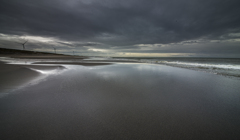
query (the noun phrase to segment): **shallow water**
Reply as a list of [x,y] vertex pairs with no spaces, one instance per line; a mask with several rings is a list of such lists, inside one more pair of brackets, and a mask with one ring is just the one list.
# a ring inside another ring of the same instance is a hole
[[223,77],[213,74],[161,65],[139,64],[117,64],[113,65],[91,67],[64,65],[67,69],[57,75],[52,74],[46,77],[42,82],[13,92],[9,95],[0,99],[1,121],[1,139],[185,139],[239,139],[240,119],[240,80]]
[[154,58],[113,58],[118,60],[119,59],[123,60],[125,59],[129,61],[132,60],[134,60],[138,62],[150,63],[159,64],[169,65],[171,66],[185,68],[199,71],[203,71],[220,75],[226,76],[232,78],[240,79],[240,58],[203,58],[185,57],[158,57]]

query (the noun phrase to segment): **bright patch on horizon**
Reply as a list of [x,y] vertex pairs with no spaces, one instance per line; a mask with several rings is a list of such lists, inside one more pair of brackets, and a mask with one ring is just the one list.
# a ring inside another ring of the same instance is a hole
[[[34,40],[44,42],[49,42],[54,41],[56,40],[50,37],[46,37],[36,36],[26,36],[25,39],[30,40]],[[20,37],[23,38],[25,37]]]
[[124,57],[125,56],[134,57],[187,57],[195,54],[193,53],[125,53]]
[[89,51],[100,52],[108,52],[108,50],[102,49],[88,49]]

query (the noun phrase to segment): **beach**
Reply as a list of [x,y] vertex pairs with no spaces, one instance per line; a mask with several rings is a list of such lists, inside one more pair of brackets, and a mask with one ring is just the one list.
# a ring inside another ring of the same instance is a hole
[[0,63],[1,69],[0,106],[1,134],[0,139],[6,139],[10,140],[21,139],[54,139],[58,140],[63,139],[165,139],[183,140],[202,139],[240,139],[240,122],[240,80],[205,72],[157,64],[138,63],[121,61],[106,61],[102,60],[94,61],[73,58],[63,59],[61,57],[44,59],[42,57],[32,58],[28,57],[16,58],[12,59],[6,58]]

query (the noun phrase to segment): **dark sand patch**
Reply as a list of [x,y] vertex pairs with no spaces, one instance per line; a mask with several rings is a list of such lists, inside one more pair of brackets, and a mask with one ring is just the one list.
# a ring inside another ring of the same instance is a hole
[[52,54],[48,55],[22,55],[16,54],[12,55],[6,54],[8,55],[0,55],[0,57],[8,57],[13,58],[28,59],[60,59],[67,60],[76,59],[83,60],[81,59],[86,59],[89,57],[81,56],[77,56],[61,55],[50,55]]
[[27,50],[20,50],[4,48],[0,48],[0,57],[9,57],[14,58],[31,59],[84,59],[89,57],[80,56],[76,56],[60,54],[44,52],[40,52]]
[[40,75],[39,73],[31,70],[27,68],[20,65],[13,65],[5,64],[1,62],[0,63],[0,82],[0,92],[4,92],[8,91],[12,89],[14,89],[23,84],[31,80],[32,80]]
[[0,62],[0,92],[7,92],[17,88],[18,87],[30,81],[35,79],[42,74],[40,74],[40,73],[31,69],[31,68],[39,70],[48,70],[63,69],[66,67],[60,66],[46,66],[40,65],[42,66],[32,65],[22,65],[6,64],[2,62]]
[[89,63],[85,62],[87,63],[79,62],[36,62],[32,64],[52,64],[67,65],[76,65],[91,66],[106,65],[110,65],[113,63],[99,63],[101,62],[96,63],[92,62],[93,63]]
[[78,59],[80,60],[88,58],[86,57],[76,56],[72,56],[58,55],[34,55],[30,56],[26,55],[11,55],[9,56],[8,54],[9,57],[14,58],[30,59],[65,59],[63,60],[67,59],[71,59],[69,60],[74,59]]

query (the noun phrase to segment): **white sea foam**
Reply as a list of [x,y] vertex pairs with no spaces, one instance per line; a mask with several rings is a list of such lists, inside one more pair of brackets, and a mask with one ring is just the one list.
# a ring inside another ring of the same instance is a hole
[[178,66],[190,68],[199,68],[214,69],[218,69],[235,70],[240,70],[240,65],[238,64],[232,64],[228,63],[230,64],[225,63],[225,64],[208,63],[189,62],[179,61],[165,61],[154,59],[138,59],[140,60],[134,59],[113,59],[115,60],[119,60],[132,61],[136,61],[144,63],[153,64],[166,64],[174,66]]
[[229,77],[236,77],[236,78],[240,77],[240,61],[239,59],[217,58],[219,59],[213,58],[135,58],[131,59],[119,58],[126,61],[130,60],[131,61],[135,61],[143,63],[152,64],[158,64],[169,65],[169,66],[185,68],[194,70],[201,71],[209,72],[214,74],[221,75]]
[[240,65],[223,64],[212,64],[202,63],[198,63],[182,62],[177,62],[179,61],[174,62],[162,61],[161,63],[176,65],[180,65],[192,67],[197,67],[212,68],[227,69],[240,70]]

